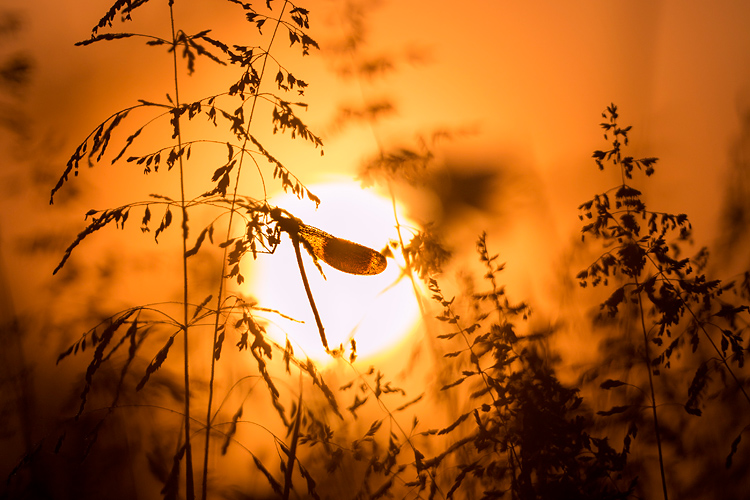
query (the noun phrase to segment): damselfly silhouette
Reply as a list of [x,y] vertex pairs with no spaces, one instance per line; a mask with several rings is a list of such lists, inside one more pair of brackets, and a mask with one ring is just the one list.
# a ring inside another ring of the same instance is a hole
[[323,345],[327,352],[330,352],[324,330],[309,284],[304,268],[301,256],[300,245],[304,246],[321,272],[317,259],[322,260],[334,268],[347,273],[359,275],[374,275],[383,272],[387,266],[387,260],[381,253],[363,245],[333,236],[315,227],[306,225],[300,220],[281,208],[276,207],[270,210],[269,215],[277,224],[275,230],[275,242],[279,242],[280,231],[288,234],[294,245],[297,262],[306,292],[317,324]]
[[387,266],[386,258],[380,253],[370,248],[351,241],[333,236],[317,228],[305,224],[299,219],[280,208],[273,208],[270,212],[271,217],[277,222],[278,229],[289,234],[293,241],[298,240],[305,248],[312,257],[322,260],[334,268],[343,272],[359,275],[375,275],[384,271]]

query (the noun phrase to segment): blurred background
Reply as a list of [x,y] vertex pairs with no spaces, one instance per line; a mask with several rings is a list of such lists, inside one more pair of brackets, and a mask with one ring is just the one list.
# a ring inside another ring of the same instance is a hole
[[[634,179],[651,210],[688,214],[694,228],[692,254],[708,245],[710,275],[728,281],[749,268],[747,230],[750,219],[750,5],[740,0],[709,4],[697,1],[571,2],[312,0],[301,6],[310,10],[310,35],[321,47],[304,57],[281,41],[276,52],[305,83],[303,120],[323,140],[325,153],[272,131],[267,119],[260,115],[257,134],[306,186],[348,178],[387,198],[397,198],[403,214],[416,228],[431,227],[451,255],[440,275],[446,297],[462,292],[470,275],[481,276],[475,246],[477,235],[487,230],[489,249],[507,263],[502,279],[515,300],[528,302],[534,312],[530,328],[555,330],[548,347],[558,359],[557,377],[572,385],[597,379],[596,369],[607,359],[590,320],[607,291],[579,289],[575,276],[593,256],[580,246],[579,204],[621,182],[619,171],[598,171],[590,153],[608,146],[602,139],[602,112],[612,102],[620,108],[622,125],[632,125],[630,155],[659,157],[655,176]],[[178,229],[157,244],[137,230],[137,219],[124,232],[109,228],[85,241],[58,275],[51,275],[66,248],[83,228],[87,210],[115,207],[155,192],[175,192],[168,174],[144,176],[134,165],[105,161],[71,179],[49,205],[49,195],[76,146],[107,116],[140,100],[163,102],[173,74],[166,51],[129,39],[76,47],[111,6],[107,0],[61,2],[6,0],[0,6],[0,309],[2,324],[2,473],[8,473],[46,438],[45,450],[74,416],[88,359],[80,356],[56,364],[57,356],[89,328],[124,307],[180,299],[180,287],[154,286],[180,273],[181,262],[167,251]],[[743,427],[738,416],[748,409],[723,399],[717,410],[669,435],[668,460],[674,497],[715,498],[716,488],[731,486],[730,495],[748,486],[747,479],[723,468],[729,445]],[[123,499],[159,487],[173,452],[166,443],[149,450],[145,443],[169,442],[161,432],[179,428],[180,418],[141,410],[115,417],[129,437],[118,441],[116,431],[97,443],[104,451],[79,474],[104,479],[128,457],[144,452],[150,459],[132,467]],[[362,361],[361,372],[371,361],[416,396],[440,369],[440,359],[418,351],[433,343],[436,331],[425,318],[387,348]],[[187,33],[212,28],[212,35],[251,40],[257,32],[234,3],[215,1],[198,6],[176,1],[176,20]],[[56,497],[55,491],[97,497],[96,487],[77,490],[75,473],[57,467],[53,453],[46,450],[35,465],[53,477],[28,498]],[[183,102],[224,89],[230,70],[199,59],[195,75],[184,78]],[[127,30],[170,37],[166,3],[153,1],[135,11]],[[368,169],[390,157],[429,163],[429,173],[415,182],[371,176]],[[165,368],[149,397],[152,402],[179,391],[179,366]],[[197,288],[210,287],[218,269],[218,254],[207,254],[190,275]],[[244,194],[260,199],[281,191],[266,171],[265,191],[257,177],[241,187]],[[224,366],[223,388],[228,391],[246,367],[236,352]],[[661,490],[655,469],[642,465],[640,488],[652,498]],[[345,366],[320,367],[335,388],[353,376]],[[610,393],[584,392],[593,411],[611,408]],[[634,449],[634,463],[653,464],[653,446]],[[263,286],[238,290],[263,302]],[[750,454],[741,445],[735,463],[746,467]],[[196,195],[207,178],[199,177],[186,187]],[[226,472],[225,483],[240,484],[239,473]],[[272,442],[258,447],[260,455],[274,455]],[[85,447],[85,437],[67,435],[66,441]],[[423,314],[437,315],[425,295]],[[287,394],[295,394],[297,380],[291,376]],[[130,393],[119,404],[132,404],[137,395]],[[210,341],[196,343],[194,349],[209,349]],[[247,278],[252,284],[255,271],[248,263]],[[346,434],[365,424],[351,422]]]

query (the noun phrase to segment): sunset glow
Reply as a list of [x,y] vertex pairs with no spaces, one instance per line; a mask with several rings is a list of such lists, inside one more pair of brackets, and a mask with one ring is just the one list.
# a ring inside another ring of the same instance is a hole
[[750,488],[750,74],[750,1],[542,1],[350,0],[4,0],[0,9],[0,476],[0,499],[332,499],[687,500],[745,499]]
[[[325,278],[318,272],[308,254],[302,250],[304,265],[331,350],[343,345],[349,355],[351,338],[356,342],[357,355],[365,363],[368,356],[386,351],[400,343],[415,326],[419,313],[411,281],[402,275],[403,260],[398,256],[388,258],[388,268],[376,276],[362,276],[343,273],[321,262]],[[301,201],[292,195],[282,195],[268,200],[271,205],[283,207],[306,224],[322,229],[334,236],[350,240],[380,251],[392,240],[398,241],[392,202],[350,181],[309,186],[310,190],[323,200],[318,210],[310,200]],[[247,292],[258,298],[260,306],[277,310],[305,323],[299,323],[268,314],[268,332],[283,346],[288,335],[297,355],[309,357],[323,363],[332,360],[323,348],[300,275],[291,241],[285,236],[273,255],[261,255],[255,263]],[[406,237],[415,229],[400,213],[399,220]]]

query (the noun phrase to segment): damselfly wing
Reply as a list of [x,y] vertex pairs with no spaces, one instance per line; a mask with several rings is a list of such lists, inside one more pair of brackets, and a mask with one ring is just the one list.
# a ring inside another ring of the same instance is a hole
[[386,258],[379,252],[363,245],[347,240],[333,236],[317,228],[305,224],[295,217],[284,215],[279,208],[271,210],[271,215],[279,224],[280,229],[293,236],[298,237],[307,251],[311,253],[334,268],[343,272],[359,275],[375,275],[384,271],[387,266]]
[[380,253],[368,247],[341,238],[335,237],[313,226],[301,225],[299,229],[299,238],[305,242],[307,247],[320,259],[336,269],[347,273],[359,275],[375,275],[384,271],[387,266],[386,258]]

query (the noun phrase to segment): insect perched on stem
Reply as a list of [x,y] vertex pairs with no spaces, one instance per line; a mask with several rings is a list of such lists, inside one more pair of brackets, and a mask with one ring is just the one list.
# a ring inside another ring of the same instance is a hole
[[270,210],[270,215],[277,223],[278,230],[286,232],[293,241],[298,240],[315,260],[320,259],[339,271],[359,275],[375,275],[384,271],[387,266],[386,258],[379,252],[354,242],[333,236],[317,228],[305,224],[300,220],[279,207]]
[[277,223],[274,233],[274,238],[277,243],[280,239],[280,231],[288,234],[294,245],[298,265],[303,282],[319,331],[323,345],[328,353],[330,352],[322,323],[314,301],[304,268],[301,256],[300,245],[302,245],[311,256],[315,264],[322,273],[317,260],[322,260],[334,268],[347,273],[358,275],[375,275],[384,271],[387,266],[386,258],[379,252],[363,245],[333,236],[317,228],[307,225],[283,209],[277,207],[270,210],[269,215]]

